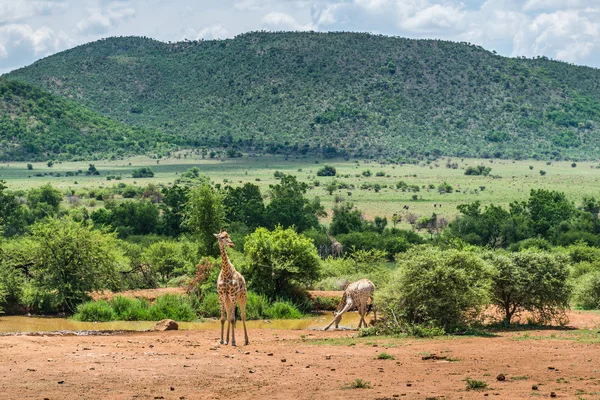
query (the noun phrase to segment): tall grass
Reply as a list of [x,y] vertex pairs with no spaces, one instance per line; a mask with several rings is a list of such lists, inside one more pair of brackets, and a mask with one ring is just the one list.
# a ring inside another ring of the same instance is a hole
[[171,319],[179,321],[193,321],[197,319],[196,312],[193,307],[190,299],[185,296],[167,294],[157,298],[154,304],[150,305],[146,299],[134,299],[121,296],[117,296],[109,301],[104,300],[87,302],[78,306],[77,311],[73,316],[74,320],[90,322],[98,322],[119,320],[132,321],[156,321],[164,319]]
[[[296,305],[288,301],[281,300],[270,303],[266,296],[257,294],[250,291],[247,293],[246,314],[246,320],[271,319],[295,319],[302,318],[303,315]],[[218,296],[216,293],[207,293],[203,298],[198,308],[201,316],[219,318],[220,316],[220,310]],[[239,308],[235,313],[239,319]]]

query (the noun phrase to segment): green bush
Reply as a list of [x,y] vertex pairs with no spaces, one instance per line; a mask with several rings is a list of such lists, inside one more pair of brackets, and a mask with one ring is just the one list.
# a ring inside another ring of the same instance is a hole
[[268,318],[273,319],[297,319],[302,318],[302,314],[297,307],[288,301],[277,301],[272,303],[270,307],[266,310],[266,314]]
[[199,305],[198,311],[201,316],[206,317],[216,318],[220,317],[220,306],[218,297],[218,293],[207,293],[203,295],[203,296],[201,301]]
[[269,301],[267,297],[263,295],[257,294],[249,290],[247,294],[246,315],[247,320],[256,320],[261,319],[268,318],[268,310],[270,306]]
[[179,295],[171,295],[168,294],[157,297],[155,303],[149,308],[149,316],[151,320],[172,319],[178,321],[193,321],[197,319],[196,311],[193,308],[190,301],[187,297]]
[[135,298],[134,299],[122,296],[116,296],[108,301],[115,313],[115,320],[136,321],[140,321],[151,320],[149,312],[149,304],[147,300]]
[[83,303],[77,306],[77,312],[73,315],[73,319],[80,321],[91,322],[101,322],[112,321],[116,319],[116,315],[113,309],[109,303],[104,300]]
[[486,264],[475,254],[454,249],[443,251],[439,248],[427,247],[419,247],[410,250],[405,254],[398,258],[399,267],[392,275],[387,285],[375,293],[376,302],[388,318],[401,324],[424,324],[444,329],[449,333],[477,322],[482,308],[487,304],[489,285]]
[[597,270],[582,276],[576,281],[574,293],[574,303],[576,307],[588,310],[594,309],[595,310],[600,309],[600,271]]
[[311,240],[296,232],[292,228],[284,229],[278,226],[273,232],[263,228],[259,228],[252,234],[247,237],[244,250],[248,261],[248,268],[247,277],[251,286],[256,292],[264,294],[272,300],[278,297],[289,298],[300,289],[307,287],[319,277],[319,265],[320,259]]
[[538,323],[546,323],[551,321],[564,322],[564,312],[567,308],[572,289],[568,282],[569,272],[568,260],[564,255],[547,253],[537,250],[530,250],[525,252],[505,254],[507,255],[489,253],[483,256],[491,265],[492,284],[491,289],[491,302],[504,314],[504,323],[508,325],[514,316],[524,311],[530,311]]

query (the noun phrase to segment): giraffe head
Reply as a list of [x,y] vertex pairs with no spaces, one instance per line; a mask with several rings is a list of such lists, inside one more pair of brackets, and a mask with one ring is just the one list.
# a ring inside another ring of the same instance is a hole
[[223,230],[222,232],[218,234],[214,234],[214,235],[217,239],[220,246],[222,245],[223,246],[234,247],[234,244],[226,231]]

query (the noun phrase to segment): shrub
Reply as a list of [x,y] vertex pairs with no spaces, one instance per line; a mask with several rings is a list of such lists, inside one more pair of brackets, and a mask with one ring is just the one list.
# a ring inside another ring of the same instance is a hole
[[297,307],[288,301],[275,301],[266,311],[267,317],[273,319],[298,319],[302,317],[302,313],[298,309]]
[[492,169],[488,167],[481,165],[474,166],[476,167],[471,166],[467,167],[465,171],[465,175],[473,175],[477,176],[481,175],[484,176],[488,176]]
[[157,297],[155,303],[150,307],[149,312],[150,319],[153,320],[172,319],[178,321],[193,321],[197,319],[197,315],[188,298],[180,295],[171,295],[167,294],[162,296]]
[[392,275],[388,284],[375,294],[377,304],[383,305],[382,312],[397,323],[426,324],[451,332],[469,325],[477,321],[481,310],[486,304],[489,285],[485,263],[473,253],[451,249],[445,251],[430,247],[419,247],[410,250],[398,258],[399,267]]
[[336,170],[334,167],[327,165],[325,165],[317,171],[316,175],[319,176],[335,176],[336,174]]
[[569,270],[566,258],[562,255],[556,255],[532,250],[523,252],[503,255],[489,253],[483,257],[492,264],[492,280],[491,301],[504,315],[504,323],[508,325],[514,316],[524,311],[532,312],[538,323],[545,323],[554,320],[562,323],[564,316],[564,310],[568,308],[568,303],[571,292],[571,288],[568,282]]
[[154,177],[154,172],[148,167],[142,167],[137,169],[132,172],[132,178],[149,178]]
[[42,292],[51,293],[56,293],[59,308],[74,311],[78,304],[89,298],[88,294],[96,290],[108,288],[117,289],[117,270],[122,261],[122,255],[119,249],[114,235],[95,230],[88,224],[81,224],[67,218],[61,219],[48,219],[33,226],[32,231],[32,239],[37,245],[33,250],[33,265],[30,269],[33,285]]
[[259,228],[252,234],[247,237],[244,250],[248,261],[248,276],[251,287],[259,293],[264,294],[271,299],[278,297],[288,298],[300,288],[308,286],[319,277],[319,258],[316,250],[311,240],[295,232],[292,228],[284,229],[279,226],[273,232],[263,228]]
[[203,295],[202,299],[199,305],[198,311],[201,316],[206,317],[211,317],[215,318],[220,317],[220,306],[218,297],[218,293],[208,293]]
[[142,257],[152,268],[155,271],[160,275],[163,282],[169,281],[173,274],[180,275],[185,272],[185,264],[184,254],[182,253],[180,243],[171,241],[161,241],[152,244],[143,252]]
[[370,381],[364,381],[360,378],[356,378],[355,380],[346,386],[345,387],[345,388],[350,389],[368,389],[372,387]]
[[116,296],[109,301],[109,303],[116,315],[115,320],[136,321],[141,321],[150,320],[149,305],[145,299],[140,299],[136,298],[134,299],[122,296]]
[[483,389],[487,388],[487,383],[483,381],[474,380],[469,378],[466,378],[466,389],[469,390],[483,390]]
[[600,271],[597,270],[581,276],[577,281],[575,287],[574,300],[574,304],[579,308],[588,310],[593,309],[600,309]]
[[112,321],[116,319],[116,316],[114,311],[108,302],[104,300],[93,302],[88,302],[80,304],[77,308],[77,312],[73,316],[74,320],[89,322],[101,322]]
[[387,353],[383,352],[379,354],[378,354],[376,358],[380,360],[393,360],[394,358],[393,356]]

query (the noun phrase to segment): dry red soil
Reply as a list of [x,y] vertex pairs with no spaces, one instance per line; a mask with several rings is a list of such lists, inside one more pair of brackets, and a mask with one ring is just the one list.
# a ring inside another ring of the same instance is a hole
[[[329,331],[257,329],[249,330],[251,345],[234,347],[218,345],[219,330],[152,332],[144,332],[107,336],[0,336],[0,399],[7,399],[266,399],[481,399],[485,397],[503,399],[550,398],[552,391],[560,399],[599,399],[600,392],[600,313],[571,313],[572,329],[508,332],[498,332],[492,337],[449,337],[433,339],[356,338],[355,331]],[[466,390],[466,378],[487,382],[488,388],[482,391]],[[371,389],[344,388],[358,378],[370,382]],[[382,352],[392,355],[394,360],[379,360],[375,357]],[[242,338],[241,324],[237,326],[238,340]],[[442,359],[422,359],[432,354]],[[495,379],[500,374],[505,374],[505,381]]]

